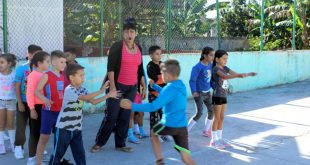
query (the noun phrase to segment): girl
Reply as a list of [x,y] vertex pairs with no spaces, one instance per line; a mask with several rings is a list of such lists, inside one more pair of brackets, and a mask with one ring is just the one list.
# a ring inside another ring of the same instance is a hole
[[202,132],[202,135],[207,137],[211,137],[211,126],[213,118],[213,111],[211,93],[211,84],[210,84],[212,69],[212,63],[214,59],[214,51],[213,49],[209,47],[205,47],[202,51],[201,57],[199,63],[195,65],[192,69],[191,76],[189,81],[192,94],[194,98],[196,107],[196,113],[190,120],[188,124],[188,131],[192,130],[191,129],[196,123],[200,118],[202,115],[203,107],[203,103],[207,107],[208,113],[208,114],[205,120],[205,126]]
[[[131,117],[129,125],[128,134],[128,141],[135,144],[139,144],[140,142],[136,137],[134,134],[140,135],[139,136],[139,138],[145,138],[149,136],[144,132],[143,127],[143,119],[144,113],[142,112],[131,112]],[[134,101],[136,103],[141,104],[143,100],[144,100],[146,95],[145,94],[146,87],[145,83],[145,79],[143,75],[138,75],[138,81],[140,80],[137,85],[137,92]],[[134,129],[133,126],[133,122],[134,124]]]
[[28,77],[27,89],[26,93],[27,103],[30,109],[30,118],[31,116],[30,125],[30,131],[29,152],[29,156],[27,164],[32,165],[32,164],[36,164],[35,153],[36,155],[36,150],[40,135],[41,117],[41,112],[42,106],[44,102],[35,96],[35,89],[37,88],[39,81],[44,73],[44,72],[48,70],[50,65],[50,58],[48,53],[43,51],[40,51],[35,54],[32,59],[30,64],[31,72]]
[[227,106],[227,99],[228,87],[229,87],[227,79],[240,78],[244,78],[250,76],[254,76],[257,74],[253,72],[249,73],[247,73],[239,74],[229,69],[226,65],[228,58],[228,54],[226,51],[222,50],[218,50],[215,52],[215,56],[213,64],[212,75],[212,82],[214,90],[212,100],[213,106],[214,104],[214,121],[212,127],[212,138],[210,142],[210,146],[219,149],[223,149],[231,145],[227,143],[227,142],[223,140],[222,135],[224,116]]
[[13,71],[13,70],[16,65],[16,59],[15,55],[11,54],[1,54],[0,57],[0,154],[4,154],[6,153],[6,149],[4,143],[4,131],[5,127],[8,130],[11,147],[12,151],[14,151],[15,133],[14,126],[14,122],[16,107],[16,97],[14,79],[15,75],[15,71]]

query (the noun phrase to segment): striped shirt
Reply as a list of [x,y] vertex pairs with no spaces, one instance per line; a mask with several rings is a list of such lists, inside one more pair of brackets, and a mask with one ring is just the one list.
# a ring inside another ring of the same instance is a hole
[[60,112],[56,123],[56,127],[61,129],[70,130],[68,131],[82,130],[82,120],[83,116],[82,113],[82,109],[84,101],[78,99],[79,96],[83,95],[87,95],[88,92],[84,87],[76,88],[71,85],[70,85],[66,87],[64,94],[64,98],[61,111]]

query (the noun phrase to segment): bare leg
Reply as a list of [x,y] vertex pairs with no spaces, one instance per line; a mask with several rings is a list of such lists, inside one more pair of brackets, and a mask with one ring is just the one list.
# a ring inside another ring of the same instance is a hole
[[187,165],[196,165],[195,161],[193,160],[190,154],[184,152],[180,152],[181,158],[182,156],[182,161]]
[[159,139],[160,138],[156,135],[153,134],[153,132],[151,136],[152,142],[153,151],[154,153],[157,161],[158,160],[163,159],[161,152],[161,145]]

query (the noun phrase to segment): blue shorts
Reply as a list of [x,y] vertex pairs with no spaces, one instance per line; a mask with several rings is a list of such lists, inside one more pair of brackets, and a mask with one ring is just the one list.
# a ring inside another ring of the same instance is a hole
[[59,113],[59,112],[48,111],[46,110],[42,110],[41,115],[41,125],[40,134],[43,134],[50,135],[52,131],[56,124]]

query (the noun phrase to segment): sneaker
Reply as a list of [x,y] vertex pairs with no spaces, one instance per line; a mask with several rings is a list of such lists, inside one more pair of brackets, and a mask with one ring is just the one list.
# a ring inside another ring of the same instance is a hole
[[163,136],[159,136],[159,139],[160,143],[163,143],[164,141],[162,137]]
[[216,149],[221,149],[219,150],[225,149],[225,146],[220,143],[220,141],[216,141],[214,142],[210,142],[209,146]]
[[15,150],[14,155],[16,159],[23,159],[24,157],[24,152],[21,146],[15,146]]
[[128,137],[128,142],[136,144],[140,144],[140,141],[135,137],[137,136],[132,135]]
[[134,131],[133,131],[135,135],[140,135],[140,133],[139,129],[134,129]]
[[4,144],[0,144],[0,154],[6,154],[5,144],[4,146]]
[[227,147],[231,147],[231,145],[227,140],[221,139],[220,142],[223,146]]
[[162,140],[165,142],[172,142],[173,140],[171,136],[165,135],[167,136],[161,136]]
[[36,157],[30,157],[29,159],[28,157],[27,165],[36,165]]
[[50,160],[50,156],[46,154],[44,156],[43,154],[42,161],[43,162],[49,162]]
[[212,136],[211,129],[207,131],[205,129],[202,133],[202,137],[203,136],[207,137],[212,138]]
[[4,137],[3,135],[4,140],[9,140],[10,139],[8,135],[5,133],[4,132]]
[[139,137],[140,139],[149,137],[149,135],[148,134],[143,131],[145,130],[141,131],[140,132],[140,136]]
[[60,163],[60,165],[75,165],[69,162],[71,161],[64,159],[63,159]]

